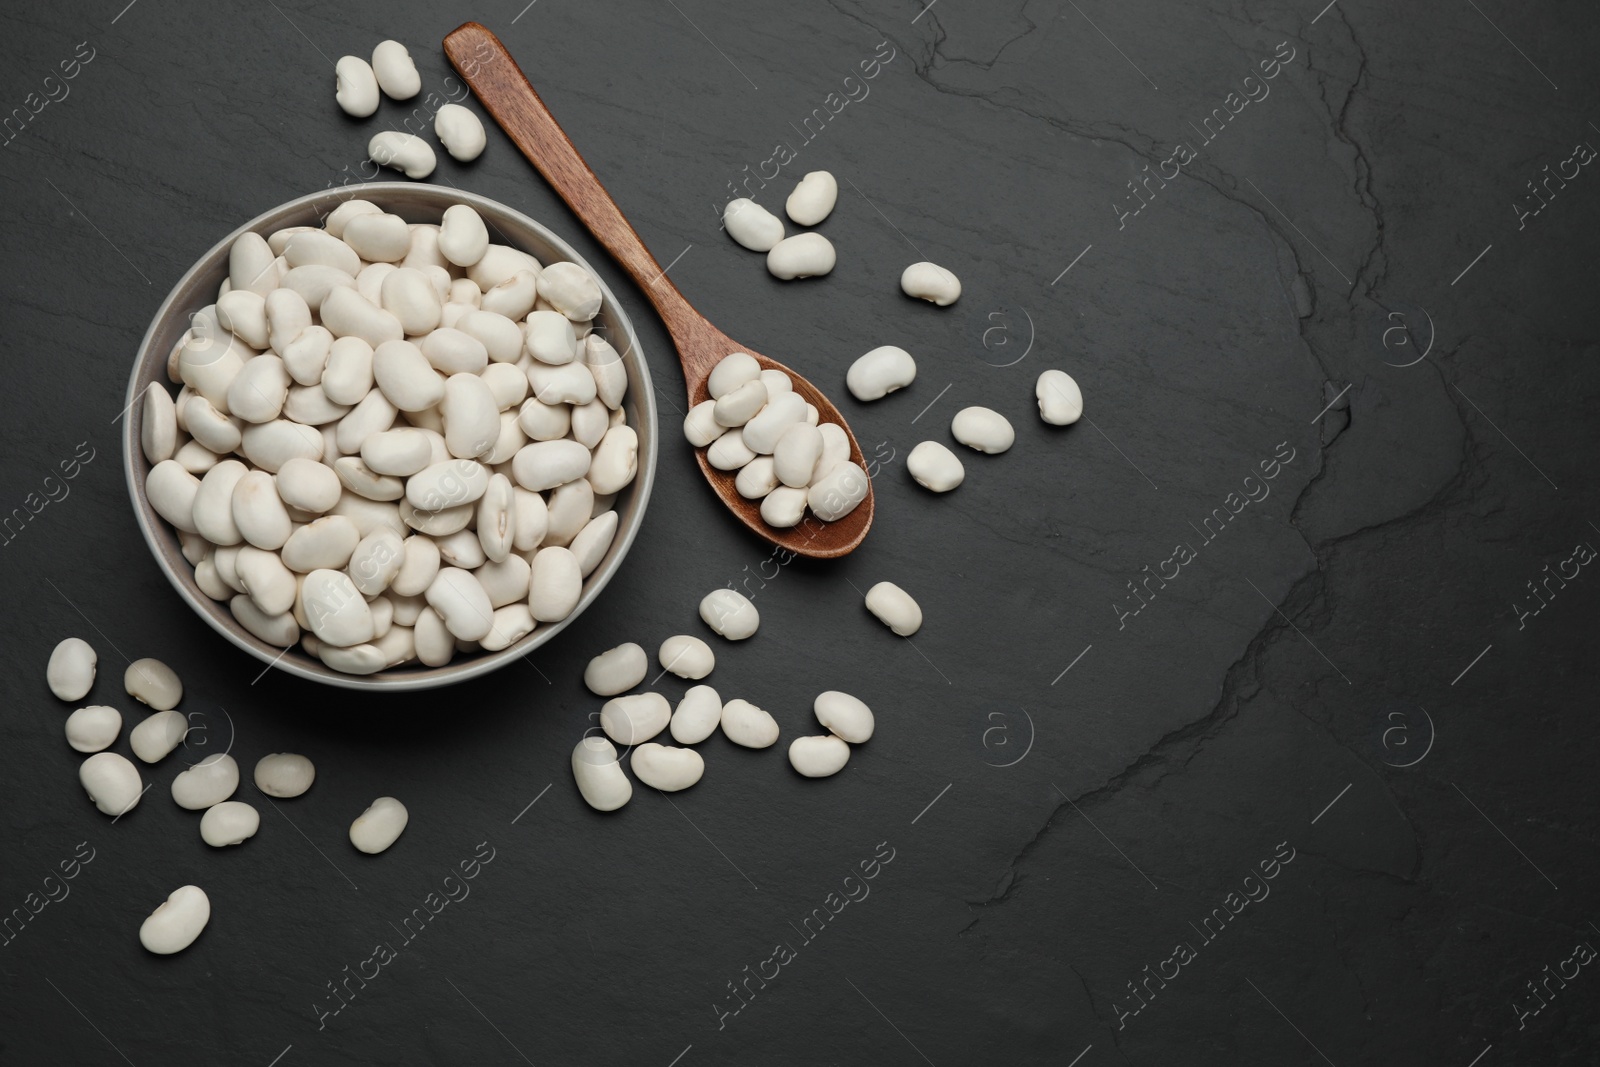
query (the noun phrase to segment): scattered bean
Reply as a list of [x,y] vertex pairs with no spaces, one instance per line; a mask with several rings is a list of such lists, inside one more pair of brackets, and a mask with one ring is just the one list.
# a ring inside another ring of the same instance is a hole
[[632,786],[622,769],[617,751],[606,737],[588,736],[579,742],[572,753],[571,762],[575,782],[584,801],[598,811],[613,811],[625,805],[631,797]]
[[754,604],[742,594],[730,588],[720,588],[710,592],[700,601],[699,614],[703,621],[715,632],[729,640],[737,641],[747,639],[755,633],[759,625],[759,614]]
[[702,756],[692,749],[671,747],[649,742],[635,748],[629,761],[636,776],[644,784],[665,792],[680,791],[696,784],[704,774],[704,761]]
[[707,676],[714,669],[715,657],[709,645],[699,638],[689,635],[676,635],[666,639],[659,648],[658,659],[663,670],[685,679],[698,680]]
[[822,222],[831,212],[836,204],[838,188],[836,179],[828,171],[815,171],[806,173],[785,202],[786,212],[793,221],[802,226],[814,226]]
[[848,370],[846,380],[847,388],[858,401],[873,401],[911,384],[916,375],[916,365],[912,356],[904,349],[893,346],[882,346],[873,349],[858,358]]
[[729,700],[723,707],[720,724],[724,733],[731,741],[744,747],[760,749],[769,747],[776,743],[780,732],[777,723],[768,712],[743,699]]
[[948,306],[959,298],[961,291],[959,279],[950,271],[933,263],[924,261],[912,264],[906,268],[901,277],[901,288],[906,295],[931,302],[938,306]]
[[814,699],[814,711],[819,722],[834,735],[852,744],[864,743],[871,738],[875,728],[875,719],[869,707],[855,696],[838,691],[825,691]]
[[767,267],[772,276],[785,280],[801,279],[826,275],[831,272],[836,263],[836,252],[831,242],[820,234],[809,232],[786,238],[774,245],[767,253]]
[[899,636],[909,636],[917,632],[922,624],[922,612],[915,600],[901,588],[891,582],[879,582],[869,589],[864,600],[869,611]]
[[1003,453],[1013,446],[1015,433],[1008,420],[998,413],[985,407],[974,406],[962,409],[954,417],[951,424],[951,432],[957,441],[977,451],[990,454]]
[[614,741],[627,746],[639,744],[654,737],[667,728],[673,712],[666,698],[659,693],[647,692],[612,698],[603,705],[600,714],[601,729]]
[[181,681],[172,669],[160,661],[152,658],[145,658],[131,662],[124,675],[124,684],[126,692],[141,702],[158,710],[168,710],[176,706],[182,698],[183,690]]
[[172,782],[171,791],[174,800],[179,806],[189,810],[202,810],[227,799],[236,791],[240,778],[237,763],[230,755],[224,753],[209,757],[179,773]]
[[907,468],[913,479],[920,485],[934,492],[942,493],[950,491],[960,485],[964,479],[964,468],[957,456],[943,444],[933,441],[924,441],[915,446],[907,457]]
[[188,720],[182,713],[169,710],[154,713],[135,726],[129,733],[130,747],[137,758],[146,763],[156,763],[172,752],[184,739],[188,730]]
[[629,641],[591,658],[583,674],[585,685],[596,695],[609,697],[624,693],[638,685],[646,675],[648,667],[648,659],[642,647]]
[[212,847],[223,847],[240,844],[257,833],[260,823],[259,813],[248,803],[237,801],[224,801],[210,807],[205,811],[200,823],[200,831],[203,842]]
[[436,157],[431,147],[418,136],[387,129],[373,136],[368,147],[368,153],[372,162],[400,170],[409,177],[419,179],[429,176],[436,167]]
[[842,770],[851,755],[849,745],[835,735],[798,737],[791,744],[788,751],[790,763],[797,772],[806,777],[816,778],[830,776]]
[[140,776],[135,766],[120,754],[103,751],[90,756],[81,764],[79,771],[80,783],[90,799],[102,813],[116,817],[136,806],[143,792]]
[[367,854],[378,854],[392,846],[409,823],[409,814],[405,806],[397,799],[385,796],[375,800],[351,825],[349,835],[352,844],[360,851]]
[[72,637],[63,640],[56,645],[50,657],[47,668],[47,682],[53,694],[61,700],[76,701],[86,695],[92,687],[96,675],[97,655],[92,647],[81,638]]
[[472,111],[458,104],[446,103],[439,110],[435,119],[435,133],[453,158],[461,162],[469,162],[479,157],[486,146],[486,134],[482,123]]
[[681,744],[694,744],[704,740],[717,729],[721,719],[723,707],[720,697],[715,689],[708,685],[697,685],[688,689],[674,711],[670,725],[671,737]]
[[784,228],[781,220],[756,202],[746,198],[738,198],[728,202],[723,211],[722,219],[724,228],[735,241],[746,249],[757,252],[768,252],[784,238]]
[[96,753],[108,748],[120,732],[122,720],[120,714],[114,707],[93,705],[77,709],[66,719],[65,734],[69,744],[74,750],[84,753]]
[[165,955],[177,953],[192,945],[208,923],[211,913],[210,901],[205,892],[195,885],[185,885],[176,890],[144,920],[139,931],[140,941],[144,948],[152,953]]
[[302,755],[287,753],[274,753],[260,758],[254,769],[254,783],[261,792],[271,797],[282,798],[298,797],[308,791],[315,779],[315,768],[311,761]]
[[384,40],[374,48],[371,65],[378,84],[385,94],[398,101],[412,98],[420,92],[421,79],[410,54],[406,47],[398,41]]
[[1083,400],[1081,390],[1073,379],[1063,371],[1056,369],[1048,369],[1041,373],[1036,384],[1036,397],[1041,417],[1045,423],[1061,426],[1074,423],[1082,416]]

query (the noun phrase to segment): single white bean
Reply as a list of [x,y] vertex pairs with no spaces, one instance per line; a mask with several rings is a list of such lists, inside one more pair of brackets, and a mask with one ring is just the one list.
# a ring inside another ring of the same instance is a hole
[[583,322],[593,319],[600,309],[601,293],[597,280],[586,270],[574,262],[557,262],[543,268],[539,275],[539,295],[553,307],[575,322]]
[[[376,529],[364,536],[353,552],[347,566],[347,573],[358,592],[364,597],[377,597],[387,589],[404,562],[403,536],[388,527]],[[375,618],[373,636],[378,637]]]
[[823,448],[823,436],[818,428],[806,423],[799,423],[789,428],[779,439],[774,448],[772,456],[775,474],[783,485],[802,490],[811,483],[813,472],[821,456]]
[[200,831],[203,842],[212,847],[223,847],[237,845],[256,834],[260,824],[260,817],[256,809],[247,803],[238,801],[223,801],[206,809],[200,823]]
[[713,367],[707,381],[709,395],[714,400],[731,393],[748,382],[759,379],[762,372],[759,362],[752,356],[746,353],[736,352],[724,357]]
[[273,753],[261,758],[254,767],[254,783],[260,791],[269,796],[279,798],[294,798],[307,792],[315,780],[315,768],[311,761],[302,755],[290,753]]
[[306,574],[319,569],[338,570],[346,566],[361,538],[360,527],[350,518],[344,515],[327,515],[295,530],[280,551],[280,559],[291,571]]
[[144,920],[139,931],[140,943],[150,953],[166,955],[180,952],[194,943],[209,921],[211,910],[209,898],[198,886],[186,885],[176,890]]
[[372,368],[373,347],[360,337],[342,337],[331,342],[326,365],[320,380],[326,395],[336,403],[356,405],[368,394],[374,383]]
[[53,694],[59,699],[66,701],[76,701],[86,695],[92,687],[96,675],[97,655],[93,647],[80,638],[70,637],[59,642],[53,650],[47,665],[47,682]]
[[512,472],[519,486],[530,491],[540,492],[580,479],[588,472],[591,464],[591,452],[580,443],[570,440],[535,441],[520,449],[512,460]]
[[585,685],[598,696],[609,697],[624,693],[638,685],[646,675],[648,667],[648,659],[642,647],[635,643],[629,642],[617,646],[592,658],[585,669],[583,677]]
[[494,395],[482,378],[472,373],[456,373],[446,379],[444,397],[439,409],[443,420],[446,446],[451,455],[467,460],[482,456],[494,447],[500,431],[499,411]]
[[836,179],[828,171],[814,171],[806,173],[786,200],[785,207],[787,213],[793,221],[802,226],[814,226],[822,222],[832,211],[837,201],[838,188]]
[[698,680],[710,674],[715,664],[715,656],[709,645],[699,638],[691,635],[677,635],[665,639],[658,651],[658,659],[663,670],[685,679]]
[[744,442],[743,427],[731,429],[714,440],[707,449],[706,457],[709,464],[717,470],[728,471],[737,470],[757,457],[756,453]]
[[755,500],[763,499],[777,487],[779,483],[775,470],[773,458],[769,456],[757,456],[740,469],[735,480],[735,488],[743,498]]
[[440,252],[450,263],[463,268],[470,267],[482,259],[488,247],[488,235],[486,226],[478,212],[469,205],[457,204],[446,209],[443,214],[438,237],[438,247]]
[[145,389],[140,435],[142,451],[150,463],[155,464],[171,458],[177,449],[177,414],[172,396],[160,382],[153,382]]
[[69,744],[74,750],[84,753],[96,753],[108,748],[115,740],[120,731],[122,721],[120,713],[114,708],[108,706],[92,705],[77,709],[68,716],[65,725],[65,735]]
[[784,238],[784,228],[781,220],[756,202],[747,198],[738,198],[728,202],[724,208],[722,216],[723,227],[734,240],[746,249],[757,252],[768,252]]
[[632,786],[622,769],[617,751],[610,741],[601,736],[589,736],[580,741],[572,753],[571,764],[575,782],[584,801],[597,811],[612,811],[620,808],[631,799]]
[[514,549],[515,535],[515,488],[508,477],[499,473],[492,475],[484,495],[479,501],[476,520],[476,539],[486,560],[500,562],[508,558]]
[[704,758],[692,749],[671,747],[649,742],[636,747],[630,756],[630,764],[636,777],[646,785],[664,792],[680,791],[694,785],[702,778],[704,771]]
[[480,156],[486,146],[486,134],[483,125],[474,112],[458,104],[446,103],[439,110],[435,119],[435,132],[451,156],[461,162],[470,162]]
[[759,749],[769,747],[777,742],[780,731],[778,725],[772,716],[766,711],[745,700],[736,698],[724,704],[720,721],[721,728],[729,740],[744,747]]
[[534,619],[540,622],[559,622],[570,615],[582,593],[583,576],[576,556],[566,547],[552,546],[539,549],[531,561],[529,604]]
[[363,59],[353,56],[344,56],[336,63],[336,99],[340,107],[352,117],[363,118],[371,116],[377,109],[379,101],[379,86],[372,67]]
[[693,406],[685,417],[683,427],[686,439],[693,447],[707,447],[729,430],[715,420],[714,412],[717,401],[707,400],[699,404]]
[[807,506],[808,494],[806,489],[779,485],[763,498],[759,510],[762,520],[774,528],[787,529],[798,525],[803,520]]
[[[353,198],[342,202],[323,219],[323,228],[334,237],[343,239],[345,227],[351,219],[360,214],[379,214],[384,210],[372,202],[357,198]],[[374,95],[375,107],[377,97]],[[373,87],[376,91],[376,81]]]
[[322,642],[339,647],[352,646],[370,641],[373,636],[373,620],[370,607],[348,575],[331,569],[316,569],[307,574],[300,586],[299,598],[303,614],[312,633]]
[[951,432],[957,441],[977,451],[990,454],[1002,453],[1011,448],[1015,440],[1015,432],[1008,420],[993,410],[978,405],[962,409],[954,417],[951,424]]
[[767,268],[774,277],[785,280],[800,279],[826,275],[832,271],[836,263],[836,252],[831,242],[820,234],[809,232],[785,238],[767,252]]
[[240,450],[248,460],[262,472],[274,473],[291,458],[298,456],[311,459],[321,459],[325,451],[325,443],[320,430],[282,419],[265,423],[245,425],[242,433]]
[[116,817],[136,806],[143,792],[140,776],[135,766],[123,756],[110,752],[100,752],[90,756],[80,765],[79,774],[80,783],[90,799],[102,813]]
[[856,399],[863,401],[875,400],[911,384],[916,375],[915,359],[905,350],[895,346],[880,346],[869,351],[854,361],[847,373],[846,386]]
[[377,799],[359,816],[352,823],[349,833],[351,843],[360,851],[367,854],[380,854],[393,845],[408,824],[409,814],[404,804],[395,798],[385,796]]
[[850,756],[850,746],[835,735],[797,737],[791,744],[788,751],[789,760],[794,769],[803,776],[814,778],[831,776],[843,769]]
[[672,712],[668,701],[659,693],[647,692],[612,698],[603,705],[600,714],[601,729],[614,741],[627,747],[647,741],[661,733],[669,724]]
[[511,646],[533,631],[537,625],[526,603],[515,603],[496,608],[493,612],[491,632],[478,643],[484,651],[495,652]]
[[781,392],[771,397],[766,406],[741,428],[743,444],[757,455],[771,455],[779,438],[793,425],[813,420],[808,419],[808,404],[799,394],[792,392]]
[[124,674],[125,691],[139,701],[158,710],[171,710],[182,700],[183,686],[176,672],[160,661],[152,658],[142,658],[129,664]]
[[619,492],[633,481],[637,472],[638,435],[634,429],[626,425],[619,425],[608,429],[594,451],[586,476],[596,494],[611,495]]
[[701,601],[699,607],[700,617],[713,631],[730,640],[744,640],[753,635],[759,627],[759,614],[754,604],[742,594],[730,588],[720,588],[709,592]]
[[909,636],[917,632],[922,624],[922,612],[915,600],[899,586],[889,582],[879,582],[869,589],[865,597],[866,606],[871,613],[898,635]]
[[854,463],[846,462],[838,465],[830,472],[819,479],[807,489],[807,502],[820,520],[827,522],[837,521],[852,512],[865,498],[870,490],[870,481],[862,468]]
[[433,171],[438,163],[431,147],[419,137],[392,130],[386,130],[374,135],[369,143],[368,152],[372,162],[399,170],[414,179],[427,178]]
[[394,40],[384,40],[374,48],[371,65],[378,84],[385,94],[396,100],[407,100],[417,95],[421,88],[421,78],[409,52],[403,44]]
[[236,558],[235,571],[238,582],[252,601],[267,615],[278,616],[291,610],[297,591],[297,580],[294,573],[283,563],[279,554],[246,546],[240,550]]
[[176,460],[170,459],[156,464],[145,478],[145,495],[152,508],[166,521],[181,531],[196,532],[193,520],[193,504],[201,482]]
[[819,722],[833,734],[852,744],[864,743],[872,737],[875,727],[875,719],[870,709],[864,702],[849,694],[838,691],[825,691],[814,699],[814,711]]
[[450,633],[461,640],[478,641],[489,635],[493,626],[494,609],[491,604],[488,595],[470,571],[455,567],[442,567],[425,593],[429,606],[440,615]]
[[578,562],[581,576],[586,579],[599,565],[611,547],[619,526],[619,517],[615,511],[608,510],[590,520],[570,543],[569,548]]
[[1041,373],[1037,380],[1035,392],[1041,419],[1051,425],[1069,425],[1078,421],[1083,411],[1083,397],[1079,387],[1072,377],[1059,369],[1048,369]]
[[950,271],[930,262],[922,261],[908,266],[901,275],[901,288],[906,295],[931,302],[938,306],[948,306],[957,300],[961,292],[960,280]]
[[720,425],[731,428],[744,425],[766,405],[768,397],[766,386],[758,377],[746,382],[730,392],[726,393],[714,402],[713,418]]
[[228,799],[237,789],[240,778],[238,765],[231,755],[223,753],[208,757],[178,774],[173,780],[171,787],[172,797],[179,806],[188,810],[203,810]]
[[958,487],[964,479],[964,468],[959,458],[943,444],[933,441],[924,441],[915,446],[906,458],[907,470],[918,484],[934,492],[943,493]]
[[404,558],[401,567],[390,583],[391,590],[401,597],[417,597],[422,595],[437,575],[441,560],[441,556],[437,544],[432,538],[418,534],[405,538],[402,544]]
[[264,470],[249,470],[237,479],[231,499],[232,518],[241,537],[255,547],[267,550],[276,550],[282,547],[293,531],[293,524],[278,494],[273,476]]
[[717,728],[721,720],[723,704],[716,690],[708,685],[696,685],[687,690],[677,706],[670,723],[671,737],[681,744],[696,744],[710,736]]
[[148,763],[156,763],[172,752],[184,739],[188,730],[188,718],[180,712],[169,710],[154,713],[135,726],[129,733],[130,748],[141,761]]

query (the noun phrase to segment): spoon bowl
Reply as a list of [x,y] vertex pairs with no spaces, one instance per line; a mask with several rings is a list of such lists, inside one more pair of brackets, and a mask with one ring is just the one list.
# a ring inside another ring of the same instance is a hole
[[[707,380],[720,359],[738,351],[751,354],[762,367],[789,375],[795,392],[818,410],[819,422],[837,424],[850,442],[850,461],[866,469],[860,445],[840,412],[821,390],[786,365],[734,341],[693,308],[664,272],[496,36],[479,23],[467,22],[443,39],[445,54],[491,116],[646,295],[659,314],[680,357],[691,407],[708,399]],[[874,494],[868,477],[866,495],[853,511],[834,522],[822,522],[809,512],[799,525],[785,529],[770,526],[760,516],[760,501],[744,499],[735,489],[735,474],[711,467],[704,448],[696,448],[696,458],[705,477],[722,501],[747,527],[772,544],[806,557],[824,559],[844,556],[862,544],[874,517]]]

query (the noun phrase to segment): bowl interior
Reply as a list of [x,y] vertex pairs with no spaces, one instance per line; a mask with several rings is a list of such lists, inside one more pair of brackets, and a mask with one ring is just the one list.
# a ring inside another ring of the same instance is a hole
[[[641,525],[653,481],[657,457],[656,412],[648,368],[631,324],[609,287],[577,252],[544,226],[496,201],[458,189],[406,182],[382,182],[315,193],[292,200],[249,221],[209,250],[174,287],[143,338],[129,383],[123,440],[125,474],[139,525],[162,570],[188,604],[219,633],[260,660],[300,677],[352,689],[397,690],[432,688],[484,675],[534,650],[561,631],[593,602],[621,564]],[[318,225],[333,208],[352,198],[365,199],[413,223],[437,223],[446,207],[460,203],[471,205],[487,223],[491,241],[519,248],[546,264],[564,259],[585,266],[599,281],[603,302],[593,325],[623,356],[629,384],[622,406],[639,439],[638,474],[616,498],[619,529],[605,557],[584,583],[580,600],[572,613],[560,623],[541,624],[521,640],[499,652],[470,654],[435,669],[412,664],[363,677],[336,672],[297,646],[287,650],[264,643],[235,621],[226,603],[212,600],[199,589],[174,529],[156,514],[145,497],[144,486],[150,467],[140,444],[143,404],[137,400],[152,381],[176,394],[178,387],[166,377],[167,357],[188,329],[192,315],[213,302],[228,271],[229,250],[237,236],[251,230],[266,236],[287,226]]]

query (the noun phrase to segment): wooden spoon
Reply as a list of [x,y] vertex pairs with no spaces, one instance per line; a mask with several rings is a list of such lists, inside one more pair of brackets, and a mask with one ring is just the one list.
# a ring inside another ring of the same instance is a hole
[[[728,354],[741,351],[751,354],[764,368],[781,371],[791,378],[794,390],[817,409],[820,423],[836,423],[849,437],[852,461],[865,468],[860,446],[837,408],[809,380],[782,364],[732,340],[696,311],[668,278],[496,36],[477,22],[466,22],[443,39],[444,52],[490,114],[651,301],[677,348],[691,405],[708,400],[707,379],[713,367]],[[735,489],[734,473],[719,471],[709,464],[704,447],[695,452],[705,477],[728,508],[751,529],[773,544],[811,558],[836,558],[851,552],[862,542],[873,520],[874,500],[869,478],[866,496],[855,509],[837,522],[823,523],[810,512],[799,526],[783,530],[767,525],[760,516],[759,501],[745,500]]]

